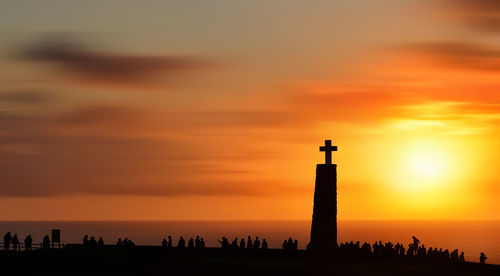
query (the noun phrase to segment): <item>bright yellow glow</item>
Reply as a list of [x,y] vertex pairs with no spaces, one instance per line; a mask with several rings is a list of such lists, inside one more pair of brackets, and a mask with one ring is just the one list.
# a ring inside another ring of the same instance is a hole
[[446,160],[445,156],[441,156],[438,152],[426,150],[421,152],[415,152],[408,156],[408,164],[410,172],[413,176],[423,179],[432,180],[443,176],[444,171],[445,173],[445,164]]
[[455,171],[458,165],[454,158],[454,151],[455,145],[435,139],[423,138],[402,142],[399,146],[398,154],[394,157],[393,170],[390,172],[392,185],[402,192],[414,194],[419,194],[429,199],[448,185],[457,180]]

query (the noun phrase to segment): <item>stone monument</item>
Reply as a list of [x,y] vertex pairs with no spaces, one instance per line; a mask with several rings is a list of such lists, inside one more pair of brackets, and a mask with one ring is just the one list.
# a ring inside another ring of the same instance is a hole
[[325,164],[317,164],[316,173],[313,213],[309,248],[313,251],[332,251],[336,249],[337,245],[337,170],[336,172],[337,165],[332,163],[332,151],[337,151],[337,146],[332,146],[331,140],[325,140],[325,145],[320,147],[320,151],[325,151]]

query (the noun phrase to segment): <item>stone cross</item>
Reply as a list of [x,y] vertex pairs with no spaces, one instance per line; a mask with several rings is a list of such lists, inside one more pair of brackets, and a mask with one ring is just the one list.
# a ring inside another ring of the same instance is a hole
[[320,149],[320,151],[324,151],[325,153],[325,164],[332,164],[332,151],[337,151],[337,146],[332,146],[331,144],[331,140],[325,140],[325,146],[321,146]]

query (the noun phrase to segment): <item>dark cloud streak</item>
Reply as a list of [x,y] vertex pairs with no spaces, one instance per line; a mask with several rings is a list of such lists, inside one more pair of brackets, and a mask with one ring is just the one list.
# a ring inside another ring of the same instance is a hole
[[42,91],[22,90],[14,91],[0,91],[0,102],[15,104],[39,104],[46,103],[50,102],[54,100],[54,96],[52,94]]
[[415,43],[403,46],[403,48],[412,52],[429,57],[444,65],[445,65],[457,68],[478,70],[499,71],[500,69],[500,49],[489,47],[483,45],[465,42],[427,42],[425,43]]
[[89,49],[83,44],[71,40],[58,38],[54,38],[30,45],[19,51],[17,56],[25,60],[51,63],[59,66],[67,72],[89,81],[120,83],[139,83],[151,80],[156,76],[166,77],[174,73],[205,68],[211,66],[208,61],[198,57],[186,56],[155,56],[127,55],[110,52],[100,52]]
[[457,13],[459,17],[463,19],[468,25],[473,26],[481,30],[487,31],[500,32],[500,1],[496,0],[446,0],[448,5]]

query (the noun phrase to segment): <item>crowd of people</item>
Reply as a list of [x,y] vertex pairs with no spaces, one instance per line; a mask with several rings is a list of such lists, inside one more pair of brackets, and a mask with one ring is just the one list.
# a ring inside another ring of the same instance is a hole
[[[459,253],[458,249],[451,251],[447,249],[437,248],[431,248],[433,247],[426,248],[424,244],[420,245],[420,241],[413,235],[413,243],[409,244],[407,249],[403,244],[398,243],[394,244],[390,242],[382,243],[382,241],[374,242],[373,245],[365,242],[361,245],[359,241],[355,243],[353,241],[349,242],[341,243],[339,247],[339,253],[347,255],[359,255],[390,256],[402,256],[419,257],[452,262],[465,262],[464,252]],[[480,259],[480,263],[484,264],[487,258],[485,254],[481,252]]]
[[[458,249],[451,251],[447,249],[429,247],[427,248],[413,235],[413,243],[409,244],[407,248],[402,244],[398,243],[394,244],[390,242],[383,243],[382,241],[374,242],[372,245],[366,242],[362,244],[359,242],[349,242],[341,243],[338,247],[338,253],[343,255],[376,256],[400,256],[419,257],[452,262],[465,262],[464,252],[459,253]],[[268,243],[266,239],[259,240],[259,236],[252,239],[250,235],[246,240],[243,238],[235,238],[230,242],[224,235],[218,242],[222,248],[268,249]],[[203,237],[198,236],[189,238],[188,243],[181,235],[175,247],[180,248],[205,248],[205,241]],[[8,232],[4,235],[3,244],[4,250],[21,251],[21,244],[18,235]],[[90,247],[104,247],[104,241],[100,236],[98,240],[93,236],[85,235],[83,238],[83,245]],[[282,246],[282,250],[298,250],[298,241],[291,238],[283,241]],[[132,247],[135,245],[133,241],[127,238],[123,239],[119,238],[115,245],[119,247]],[[31,235],[27,235],[24,240],[24,249],[29,252],[33,247],[33,239]],[[170,248],[174,247],[172,236],[162,239],[161,246],[164,248]],[[51,244],[49,236],[45,235],[40,246],[41,249],[49,249]],[[479,261],[482,265],[486,262],[487,258],[484,253],[480,253]]]
[[93,236],[92,235],[89,239],[89,235],[86,234],[83,239],[83,244],[84,246],[93,247],[97,246],[101,247],[104,246],[104,242],[102,237],[99,237],[99,240],[95,240],[97,239]]
[[[196,238],[191,237],[188,242],[187,245],[188,248],[205,248],[205,243],[204,239],[199,237],[200,236],[196,236]],[[162,241],[162,247],[165,248],[170,248],[174,247],[173,244],[172,237],[168,235],[168,240],[164,238]],[[186,248],[186,240],[181,236],[178,241],[177,246],[179,248]]]
[[[134,247],[135,245],[135,243],[131,240],[129,238],[125,237],[123,240],[120,238],[119,237],[116,243],[116,246],[121,247]],[[104,246],[104,243],[103,244]]]
[[[12,235],[10,234],[12,233],[8,232],[4,235],[3,243],[5,251],[6,250],[10,250],[11,244],[12,246],[12,250],[16,251],[21,250],[21,244],[17,235],[17,234]],[[31,235],[27,235],[24,240],[24,244],[25,250],[29,251],[32,250],[33,239],[32,239]],[[50,239],[49,241],[49,247],[50,245]]]
[[268,243],[266,239],[262,239],[262,243],[259,239],[259,237],[256,237],[255,240],[252,240],[251,236],[248,236],[246,243],[244,238],[238,239],[237,237],[233,239],[233,240],[230,244],[229,241],[226,237],[223,236],[222,238],[223,239],[218,241],[222,249],[223,248],[237,248],[258,249],[268,249]]
[[282,245],[282,249],[287,250],[298,250],[298,240],[293,240],[290,236],[288,240],[284,240]]

